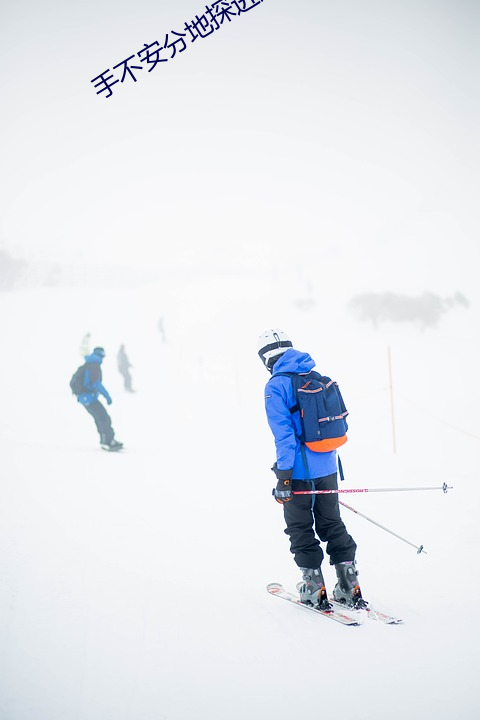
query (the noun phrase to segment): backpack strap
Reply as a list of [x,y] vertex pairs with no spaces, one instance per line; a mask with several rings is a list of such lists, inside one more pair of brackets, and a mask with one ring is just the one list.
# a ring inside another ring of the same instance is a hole
[[308,463],[306,455],[305,446],[301,441],[300,443],[300,447],[302,458],[304,465],[307,477],[306,480],[311,480],[310,475]]
[[[285,372],[281,373],[276,373],[275,377],[281,376],[290,377],[292,384],[295,398],[297,397],[298,387],[300,385],[300,381],[307,377],[320,380],[322,377],[317,371],[312,370],[307,373],[302,374],[296,373]],[[299,406],[297,402],[295,405],[289,408],[289,412],[293,414],[299,410]]]
[[[297,395],[297,378],[300,377],[298,373],[286,372],[281,373],[276,373],[274,377],[281,377],[279,376],[289,377],[291,380],[295,398]],[[297,402],[296,404],[289,409],[289,413],[293,414],[299,410],[299,406]],[[311,372],[307,374],[309,374],[314,371],[309,371]]]

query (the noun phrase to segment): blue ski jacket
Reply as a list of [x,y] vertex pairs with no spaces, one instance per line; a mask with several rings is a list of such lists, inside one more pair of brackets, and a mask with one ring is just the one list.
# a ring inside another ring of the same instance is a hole
[[87,406],[97,400],[100,393],[106,400],[109,405],[112,401],[110,396],[102,383],[102,378],[101,365],[103,358],[99,355],[93,353],[85,357],[86,366],[84,380],[84,385],[88,392],[81,393],[77,399],[82,405]]
[[275,440],[278,469],[283,470],[293,469],[293,479],[304,480],[327,476],[336,472],[337,466],[336,450],[325,452],[313,452],[303,445],[303,454],[299,437],[301,433],[300,415],[298,410],[291,415],[290,410],[296,403],[291,377],[278,376],[278,373],[287,372],[302,374],[307,373],[315,367],[315,363],[309,354],[289,348],[281,356],[274,365],[272,376],[265,388],[265,404],[267,419]]

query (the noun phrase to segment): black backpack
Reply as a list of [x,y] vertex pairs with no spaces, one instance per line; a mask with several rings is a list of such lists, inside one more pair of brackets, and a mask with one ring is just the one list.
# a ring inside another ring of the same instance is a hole
[[84,364],[78,368],[73,375],[70,381],[70,387],[74,395],[79,395],[83,392],[86,392],[86,389],[84,385],[86,366],[86,364]]

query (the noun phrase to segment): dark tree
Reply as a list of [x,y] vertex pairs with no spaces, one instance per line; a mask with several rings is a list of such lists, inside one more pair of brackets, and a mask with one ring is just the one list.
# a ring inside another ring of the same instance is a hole
[[397,323],[404,322],[418,322],[422,330],[436,326],[443,314],[457,305],[468,307],[468,301],[462,293],[457,292],[453,297],[443,298],[431,292],[426,292],[418,296],[407,296],[389,292],[385,293],[366,293],[354,296],[349,302],[348,307],[355,317],[361,321],[371,321],[376,329],[380,322],[388,321]]

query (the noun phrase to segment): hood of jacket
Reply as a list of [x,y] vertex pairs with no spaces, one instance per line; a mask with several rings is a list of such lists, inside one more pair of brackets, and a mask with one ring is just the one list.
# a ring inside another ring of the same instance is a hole
[[84,359],[86,363],[95,363],[100,364],[102,363],[103,357],[94,353],[87,355]]
[[281,356],[276,362],[273,368],[272,376],[274,376],[278,373],[286,372],[299,373],[307,373],[315,367],[315,363],[309,354],[290,348],[281,355]]

